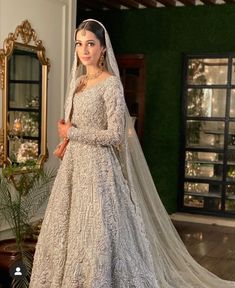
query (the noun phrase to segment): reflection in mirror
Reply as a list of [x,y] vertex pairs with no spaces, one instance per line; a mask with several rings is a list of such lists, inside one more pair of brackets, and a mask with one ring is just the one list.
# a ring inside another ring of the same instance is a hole
[[28,161],[33,161],[41,166],[46,159],[47,155],[46,139],[47,91],[47,77],[49,66],[49,59],[45,57],[45,49],[29,23],[26,19],[22,24],[17,27],[14,34],[10,33],[8,37],[4,42],[4,49],[0,49],[1,84],[3,91],[3,161],[6,165],[9,163],[24,163]]
[[8,91],[9,95],[8,100],[8,125],[9,123],[8,132],[8,139],[9,143],[8,150],[9,158],[11,162],[21,163],[30,160],[37,160],[40,154],[41,149],[39,141],[40,133],[39,128],[40,130],[40,105],[39,105],[41,90],[41,66],[36,51],[19,48],[14,49],[14,50],[9,60],[9,75],[8,80],[9,86]]
[[13,53],[9,61],[9,108],[39,108],[39,103],[40,87],[41,65],[38,59],[36,52],[26,51],[18,49],[14,49]]

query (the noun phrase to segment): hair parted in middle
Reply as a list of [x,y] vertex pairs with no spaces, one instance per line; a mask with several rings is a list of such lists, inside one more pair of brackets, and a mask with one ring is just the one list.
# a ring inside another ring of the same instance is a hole
[[88,21],[83,21],[78,27],[75,31],[74,38],[74,39],[76,43],[76,38],[77,32],[82,30],[86,31],[87,30],[95,34],[98,40],[99,40],[102,47],[106,47],[105,40],[105,35],[103,27],[98,23],[95,21],[90,20]]

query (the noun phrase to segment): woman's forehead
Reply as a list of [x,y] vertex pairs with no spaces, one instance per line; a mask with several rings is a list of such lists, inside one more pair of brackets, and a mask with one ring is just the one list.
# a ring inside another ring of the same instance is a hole
[[88,30],[85,29],[81,29],[83,30],[78,31],[76,35],[76,40],[84,41],[93,40],[98,40],[98,39],[94,33]]

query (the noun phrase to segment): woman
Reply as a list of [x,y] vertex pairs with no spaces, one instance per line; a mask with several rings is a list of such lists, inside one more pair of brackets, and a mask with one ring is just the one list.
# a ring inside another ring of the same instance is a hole
[[65,120],[58,123],[59,136],[69,140],[48,204],[36,249],[30,287],[34,288],[100,288],[202,288],[235,287],[235,283],[220,279],[203,268],[192,259],[175,230],[158,196],[125,103],[117,65],[107,31],[101,23],[91,18],[82,22],[75,32],[76,51],[65,108]]

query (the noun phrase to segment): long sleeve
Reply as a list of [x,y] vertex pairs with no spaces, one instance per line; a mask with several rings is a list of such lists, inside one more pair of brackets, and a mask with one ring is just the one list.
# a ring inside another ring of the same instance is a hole
[[125,102],[123,92],[122,85],[119,79],[112,82],[110,87],[109,85],[103,95],[103,97],[106,109],[107,119],[107,129],[103,130],[98,130],[100,129],[90,127],[88,128],[77,128],[72,126],[68,131],[68,135],[67,135],[69,139],[78,141],[82,143],[91,144],[106,145],[104,146],[111,145],[115,146],[118,145],[122,142],[124,134],[124,124]]

